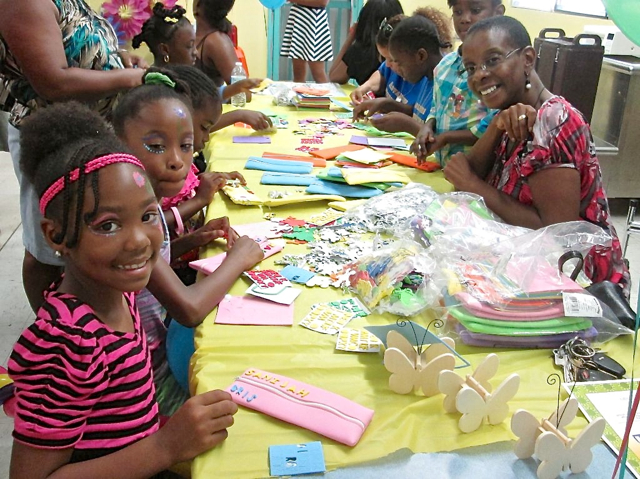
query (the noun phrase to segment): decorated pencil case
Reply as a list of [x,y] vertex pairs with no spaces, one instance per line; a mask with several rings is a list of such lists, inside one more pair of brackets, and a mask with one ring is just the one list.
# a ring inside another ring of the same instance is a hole
[[244,167],[247,169],[285,173],[304,174],[310,174],[314,166],[311,163],[294,161],[272,159],[250,156]]
[[[455,293],[455,298],[459,301],[466,310],[475,316],[483,318],[508,321],[533,321],[557,318],[564,316],[564,307],[562,302],[557,301],[548,306],[530,310],[506,309],[500,309],[494,308],[488,303],[480,301],[470,294],[463,292]],[[455,300],[446,294],[445,299],[447,303],[455,304]]]
[[374,411],[339,395],[284,376],[250,368],[237,378],[227,390],[236,404],[255,410],[284,421],[307,429],[349,446],[353,446],[357,444],[370,422]]
[[275,173],[272,172],[265,172],[261,179],[261,184],[272,185],[283,185],[287,186],[291,185],[296,186],[308,186],[316,181],[316,177],[312,175],[304,174]]
[[223,193],[235,204],[247,206],[262,205],[263,201],[260,197],[243,185],[237,184],[227,184],[222,189]]
[[343,197],[360,198],[369,198],[383,194],[381,190],[364,186],[355,186],[317,179],[317,181],[310,185],[306,190],[307,193],[329,195],[338,195]]
[[295,204],[307,202],[324,201],[324,200],[328,201],[345,202],[345,198],[336,194],[291,194],[276,198],[269,198],[263,202],[263,206],[274,207],[291,204]]

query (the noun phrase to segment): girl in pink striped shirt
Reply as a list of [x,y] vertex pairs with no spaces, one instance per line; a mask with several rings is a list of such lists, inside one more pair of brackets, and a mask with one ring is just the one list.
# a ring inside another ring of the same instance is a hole
[[172,477],[164,471],[177,462],[188,460],[224,440],[237,408],[227,393],[215,390],[190,399],[160,430],[149,351],[133,294],[145,287],[159,255],[162,234],[156,197],[141,163],[124,148],[101,118],[76,102],[48,107],[28,118],[22,129],[22,169],[34,184],[39,195],[44,237],[66,266],[62,280],[49,291],[34,323],[20,336],[8,361],[17,399],[11,469],[11,478],[54,477],[128,478],[133,477]]

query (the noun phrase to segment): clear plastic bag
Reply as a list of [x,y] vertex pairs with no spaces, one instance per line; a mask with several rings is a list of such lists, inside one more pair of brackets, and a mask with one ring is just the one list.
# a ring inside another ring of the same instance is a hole
[[559,266],[568,258],[575,270],[593,246],[610,244],[611,238],[604,230],[588,222],[578,221],[558,224],[512,237],[505,237],[498,243],[482,247],[465,236],[445,235],[438,237],[432,249],[450,280],[445,302],[449,308],[448,317],[449,327],[458,333],[464,342],[475,345],[513,347],[548,347],[560,344],[575,336],[598,342],[604,342],[631,331],[619,324],[616,317],[583,288],[588,282],[587,278],[567,268],[564,273],[573,274],[577,282],[560,272]]
[[399,238],[406,238],[405,232],[411,229],[410,223],[415,218],[421,215],[431,203],[438,198],[438,194],[431,188],[421,184],[411,183],[396,191],[372,198],[360,206],[348,212],[343,218],[343,223],[350,223],[359,224],[368,231],[378,233],[384,233],[393,235]]
[[292,100],[296,96],[296,92],[292,89],[296,87],[304,87],[322,90],[329,90],[327,96],[334,97],[342,97],[346,96],[340,87],[340,86],[334,83],[324,83],[320,84],[316,83],[305,83],[283,82],[273,82],[264,89],[262,93],[273,97],[273,104],[280,106],[287,106],[293,104]]
[[412,316],[429,307],[433,307],[438,304],[444,283],[440,278],[436,262],[425,249],[410,241],[400,241],[384,247],[363,258],[350,266],[349,280],[352,290],[368,308],[380,313],[388,312],[403,316]]
[[[430,245],[437,241],[442,242],[442,249],[447,250],[451,243],[456,251],[459,242],[472,249],[493,245],[507,237],[519,236],[531,230],[505,224],[487,208],[482,197],[474,194],[461,192],[454,192],[440,195],[426,207],[423,213],[413,218],[410,224],[411,228],[410,237],[426,245]],[[406,233],[401,231],[402,236]]]

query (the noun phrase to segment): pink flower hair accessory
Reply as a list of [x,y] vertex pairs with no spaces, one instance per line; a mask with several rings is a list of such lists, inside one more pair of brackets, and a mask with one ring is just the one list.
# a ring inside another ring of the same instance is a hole
[[124,40],[128,41],[141,32],[143,24],[150,18],[152,13],[149,0],[111,0],[103,3],[101,7],[104,16],[108,18],[111,23],[117,23],[120,31],[122,31]]
[[[84,173],[88,174],[110,165],[118,163],[128,163],[138,167],[143,170],[145,169],[141,162],[134,156],[122,153],[115,153],[96,158],[86,163],[84,167]],[[52,183],[45,191],[41,197],[39,205],[41,214],[45,214],[48,205],[58,194],[64,190],[66,177],[68,184],[77,181],[80,175],[80,169],[76,168],[67,175],[62,176]]]

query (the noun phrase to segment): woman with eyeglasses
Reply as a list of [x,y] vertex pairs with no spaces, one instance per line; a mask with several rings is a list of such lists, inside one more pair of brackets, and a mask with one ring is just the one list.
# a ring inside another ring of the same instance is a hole
[[398,0],[369,0],[364,6],[359,14],[357,23],[351,28],[348,36],[332,64],[329,74],[330,81],[342,84],[348,82],[351,77],[361,85],[367,81],[381,64],[376,47],[376,38],[380,24],[383,20],[403,13],[403,9]]
[[603,188],[600,168],[589,126],[581,113],[562,97],[555,96],[545,88],[534,69],[536,54],[526,30],[521,23],[511,17],[494,17],[477,23],[467,33],[462,54],[470,88],[489,108],[501,110],[468,154],[460,153],[453,156],[444,169],[445,177],[460,191],[475,193],[483,197],[488,207],[509,224],[535,229],[561,222],[585,220],[601,227],[613,237],[611,247],[594,247],[585,260],[585,272],[594,283],[609,280],[618,284],[628,297],[629,273],[623,260],[619,241],[611,220],[607,198]]

